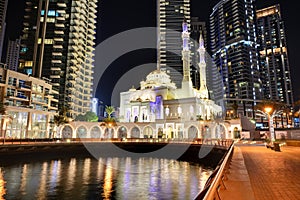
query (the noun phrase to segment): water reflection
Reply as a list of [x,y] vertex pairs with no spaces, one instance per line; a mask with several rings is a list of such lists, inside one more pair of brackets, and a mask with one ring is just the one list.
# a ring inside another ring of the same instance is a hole
[[112,190],[113,184],[113,175],[112,160],[110,157],[107,161],[106,166],[106,168],[104,176],[103,190],[102,197],[105,199],[110,199],[111,197]]
[[0,200],[4,200],[4,198],[3,198],[6,193],[5,185],[6,183],[3,176],[2,170],[0,167]]
[[141,158],[137,159],[129,158],[101,158],[97,160],[93,158],[73,158],[69,159],[50,160],[43,162],[36,162],[15,164],[10,166],[0,166],[0,199],[75,199],[176,199],[194,199],[196,195],[202,189],[212,170],[201,167],[203,166],[180,161],[155,158]]

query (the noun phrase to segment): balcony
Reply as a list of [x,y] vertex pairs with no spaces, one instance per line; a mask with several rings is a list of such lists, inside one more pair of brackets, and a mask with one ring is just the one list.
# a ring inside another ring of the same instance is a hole
[[29,101],[29,98],[27,96],[18,94],[17,96],[9,96],[10,99],[13,99],[21,101]]
[[0,87],[3,86],[1,87],[6,86],[6,84],[5,80],[0,80]]
[[20,84],[18,88],[18,90],[25,91],[26,91],[30,92],[31,90],[31,86],[22,84],[23,85]]

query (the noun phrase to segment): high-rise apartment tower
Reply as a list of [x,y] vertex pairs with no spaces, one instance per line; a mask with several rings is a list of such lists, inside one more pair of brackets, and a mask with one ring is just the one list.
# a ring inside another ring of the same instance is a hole
[[8,43],[7,51],[6,56],[6,64],[8,69],[15,71],[17,71],[18,67],[19,58],[20,46],[20,39],[16,39],[15,41],[9,40]]
[[183,76],[182,67],[182,59],[181,55],[182,47],[182,37],[181,39],[182,24],[184,20],[187,22],[189,31],[190,31],[190,0],[176,0],[172,1],[162,0],[157,0],[157,23],[158,31],[157,35],[158,39],[158,45],[157,50],[158,54],[157,56],[158,68],[165,68],[170,72],[171,76],[177,87],[180,87]]
[[65,108],[69,111],[68,115],[73,118],[80,114],[90,111],[91,107],[92,91],[93,78],[94,46],[96,24],[97,0],[27,0],[26,2],[23,31],[21,43],[19,71],[40,78],[46,78],[50,80],[53,86],[59,93],[59,109]]
[[257,100],[261,99],[261,86],[259,62],[259,57],[257,49],[257,40],[255,20],[255,11],[253,3],[253,0],[222,0],[217,4],[215,5],[210,16],[210,32],[212,57],[223,79],[224,85],[224,98],[227,110],[233,110],[234,105],[239,105],[241,112],[236,114],[246,115],[249,117],[253,117],[254,113],[253,107]]
[[261,68],[263,84],[263,90],[264,98],[269,100],[281,102],[291,106],[293,105],[293,97],[292,84],[289,64],[288,55],[287,45],[285,32],[284,23],[281,16],[280,5],[276,5],[261,9],[256,11],[257,19],[258,39],[261,62]]
[[4,40],[6,25],[6,14],[8,2],[8,0],[0,0],[0,63],[1,61],[3,48]]

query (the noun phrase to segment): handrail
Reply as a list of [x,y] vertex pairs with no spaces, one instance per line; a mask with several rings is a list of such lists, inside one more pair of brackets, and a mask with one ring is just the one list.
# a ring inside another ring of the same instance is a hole
[[65,139],[59,138],[44,139],[40,138],[41,139],[35,138],[21,138],[23,139],[17,138],[0,138],[0,143],[8,145],[13,144],[18,144],[18,143],[22,144],[53,143],[73,143],[96,142],[102,142],[125,143],[162,143],[185,144],[196,144],[202,145],[200,144],[207,145],[215,145],[221,147],[225,147],[227,148],[231,146],[232,140],[228,139],[190,139],[186,138],[186,139],[164,138],[63,138]]
[[229,162],[233,153],[234,145],[234,143],[232,143],[225,157],[220,161],[221,163],[221,165],[219,164],[214,171],[210,176],[206,182],[206,183],[202,191],[197,195],[196,200],[211,200],[215,199],[215,198],[217,194],[219,198],[219,194],[218,191],[222,181],[225,174],[225,171],[227,167],[229,164]]

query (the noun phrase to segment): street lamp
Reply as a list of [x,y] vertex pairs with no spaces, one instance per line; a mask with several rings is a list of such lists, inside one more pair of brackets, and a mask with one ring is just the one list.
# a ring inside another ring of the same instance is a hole
[[268,121],[270,136],[270,138],[271,146],[275,140],[275,133],[273,123],[273,114],[271,114],[273,109],[270,107],[265,107],[264,109],[268,117]]

